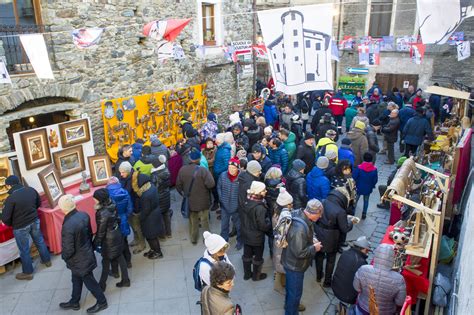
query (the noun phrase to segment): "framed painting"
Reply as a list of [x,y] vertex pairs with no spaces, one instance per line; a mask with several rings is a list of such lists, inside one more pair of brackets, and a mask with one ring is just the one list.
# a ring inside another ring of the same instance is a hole
[[43,166],[51,163],[51,156],[49,146],[48,138],[46,129],[42,128],[44,129],[40,129],[28,132],[21,133],[20,136],[26,168],[28,170]]
[[85,170],[85,165],[82,144],[74,147],[69,148],[53,153],[53,157],[54,163],[59,173],[59,176],[62,178],[81,172]]
[[59,129],[60,137],[63,148],[67,148],[72,146],[86,142],[91,140],[90,139],[89,124],[88,119],[79,119],[81,120],[76,120],[64,123],[58,125]]
[[57,205],[59,198],[65,194],[63,186],[58,171],[53,164],[51,164],[40,172],[38,174],[41,184],[44,190],[44,192],[47,197],[50,207],[53,208]]
[[101,155],[97,156],[92,156],[88,157],[88,163],[91,176],[93,186],[105,185],[110,177],[112,176],[112,173],[110,161],[107,155]]

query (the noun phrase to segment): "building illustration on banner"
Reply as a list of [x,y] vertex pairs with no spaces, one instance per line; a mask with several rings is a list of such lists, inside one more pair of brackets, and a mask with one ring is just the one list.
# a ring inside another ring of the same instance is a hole
[[[294,86],[314,82],[327,82],[330,84],[327,70],[328,56],[327,52],[330,47],[331,39],[330,35],[317,31],[304,28],[304,16],[300,11],[292,10],[281,14],[282,30],[282,35],[267,46],[268,54],[272,56],[273,61],[272,65],[276,76],[275,80],[289,86]],[[285,50],[285,47],[290,48]]]

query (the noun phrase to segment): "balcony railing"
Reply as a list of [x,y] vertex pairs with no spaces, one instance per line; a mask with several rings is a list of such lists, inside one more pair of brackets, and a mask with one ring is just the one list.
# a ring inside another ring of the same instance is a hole
[[[51,31],[48,26],[38,25],[4,25],[0,24],[0,57],[5,56],[7,68],[10,74],[20,74],[33,72],[33,69],[27,56],[21,44],[19,36],[13,36],[15,35],[24,34],[43,33]],[[52,69],[56,69],[54,52],[51,35],[49,34],[44,34],[44,37]]]

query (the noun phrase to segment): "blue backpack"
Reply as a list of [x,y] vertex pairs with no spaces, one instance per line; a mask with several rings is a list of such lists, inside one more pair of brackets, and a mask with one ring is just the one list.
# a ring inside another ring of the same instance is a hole
[[198,259],[194,265],[193,270],[194,287],[199,291],[202,291],[203,287],[203,283],[200,277],[200,266],[201,262],[207,263],[211,268],[213,265],[209,260],[203,257],[202,257]]

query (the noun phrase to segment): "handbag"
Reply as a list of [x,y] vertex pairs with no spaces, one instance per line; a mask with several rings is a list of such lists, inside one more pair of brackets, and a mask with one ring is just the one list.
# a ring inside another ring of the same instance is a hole
[[183,194],[183,198],[181,206],[181,213],[183,217],[184,218],[188,219],[190,214],[189,203],[189,198],[195,179],[199,166],[197,166],[194,171],[193,173],[193,177],[190,184],[189,188],[187,192]]

